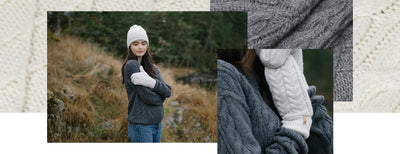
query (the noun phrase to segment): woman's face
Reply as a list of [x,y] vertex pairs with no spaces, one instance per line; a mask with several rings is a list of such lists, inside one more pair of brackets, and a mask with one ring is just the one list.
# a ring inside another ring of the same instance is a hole
[[145,54],[147,50],[147,42],[142,40],[138,40],[136,41],[135,41],[130,45],[131,51],[134,55],[138,57],[142,57]]

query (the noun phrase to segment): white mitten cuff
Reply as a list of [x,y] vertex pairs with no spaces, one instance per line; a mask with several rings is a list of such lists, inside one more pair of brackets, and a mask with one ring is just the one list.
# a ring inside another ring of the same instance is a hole
[[299,133],[306,139],[309,137],[311,125],[312,125],[312,121],[311,117],[305,116],[298,116],[296,117],[292,117],[292,119],[283,119],[282,122],[282,127],[293,130]]
[[149,79],[144,83],[143,82],[143,86],[150,87],[148,88],[153,89],[154,88],[156,84],[156,80],[152,78],[149,76],[148,75]]
[[[279,113],[283,120],[282,121],[283,127],[299,132],[302,136],[306,138],[308,137],[312,121],[311,119],[313,112],[310,99],[307,92],[308,88],[304,75],[301,70],[293,56],[289,55],[284,63],[278,68],[273,68],[266,66],[264,70],[266,81],[268,82],[271,93],[276,107]],[[275,57],[269,57],[270,60]],[[263,53],[261,51],[260,55]]]

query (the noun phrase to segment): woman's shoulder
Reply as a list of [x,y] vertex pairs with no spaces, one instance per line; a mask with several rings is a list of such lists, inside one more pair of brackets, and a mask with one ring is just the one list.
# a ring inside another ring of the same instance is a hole
[[132,74],[132,73],[139,72],[140,70],[140,65],[138,61],[136,60],[128,60],[123,67],[123,74],[127,76],[133,75]]
[[229,63],[223,60],[217,60],[218,83],[218,86],[219,90],[224,91],[224,90],[231,91],[239,91],[244,88],[247,87],[249,87],[245,85],[249,85],[247,80],[246,78],[236,67]]
[[132,71],[136,72],[139,71],[140,65],[140,64],[137,60],[131,59],[132,60],[128,60],[125,65],[123,69],[126,71],[128,71],[127,73],[131,72]]
[[217,67],[218,75],[226,75],[231,77],[240,76],[243,74],[233,65],[223,60],[219,59],[217,61]]
[[156,64],[153,64],[153,66],[155,70],[159,70]]
[[159,72],[160,72],[160,71],[156,64],[153,64],[153,67],[156,73]]
[[132,60],[128,60],[126,63],[126,65],[133,66],[140,66],[140,64],[137,60],[131,59]]

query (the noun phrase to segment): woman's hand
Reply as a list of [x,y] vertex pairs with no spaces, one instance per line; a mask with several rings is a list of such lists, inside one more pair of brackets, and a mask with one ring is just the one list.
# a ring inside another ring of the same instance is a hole
[[156,83],[155,79],[154,79],[148,75],[145,71],[141,65],[140,67],[140,72],[134,73],[131,75],[131,80],[134,85],[139,85],[143,86],[148,87],[151,89],[153,89],[155,87]]

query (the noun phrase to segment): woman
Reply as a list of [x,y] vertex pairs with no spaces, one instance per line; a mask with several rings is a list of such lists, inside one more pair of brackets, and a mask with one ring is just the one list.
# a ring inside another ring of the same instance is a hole
[[164,81],[158,68],[153,64],[150,52],[148,48],[149,41],[145,30],[140,26],[133,24],[127,34],[127,44],[128,52],[124,63],[121,70],[123,78],[123,82],[126,88],[129,102],[127,119],[129,123],[128,128],[128,136],[131,142],[161,142],[162,125],[162,121],[164,114],[163,104],[166,98],[170,97],[171,93],[171,87]]
[[[220,50],[218,53],[218,135],[218,153],[275,153],[279,154],[286,153],[332,153],[332,139],[333,131],[332,122],[326,111],[325,107],[321,105],[324,99],[322,96],[314,96],[316,88],[312,86],[307,89],[312,111],[306,112],[304,116],[300,114],[304,121],[299,123],[290,120],[301,111],[307,111],[307,107],[299,107],[293,104],[282,106],[288,109],[286,114],[282,113],[281,104],[277,104],[271,93],[265,74],[266,66],[261,62],[260,58],[254,50]],[[308,113],[312,113],[311,120],[307,120]]]

